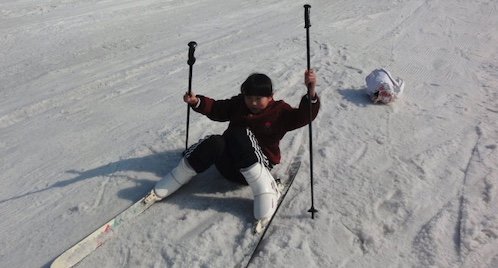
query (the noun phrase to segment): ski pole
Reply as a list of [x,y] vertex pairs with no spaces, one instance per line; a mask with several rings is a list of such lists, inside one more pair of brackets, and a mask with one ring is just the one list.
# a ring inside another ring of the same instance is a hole
[[[319,211],[314,208],[314,191],[313,187],[314,183],[313,170],[313,156],[312,133],[312,102],[311,89],[310,84],[307,84],[307,91],[309,103],[309,120],[310,118],[309,127],[309,143],[310,165],[310,170],[311,192],[311,208],[307,211],[311,213],[311,218],[314,219],[314,215]],[[311,26],[310,21],[310,10],[311,6],[307,3],[304,7],[305,26],[306,30],[306,36],[307,58],[307,68],[308,72],[311,68],[310,63],[310,48],[309,27]]]
[[[189,50],[188,55],[188,60],[187,62],[189,66],[189,73],[188,90],[188,94],[191,95],[192,87],[192,78],[193,66],[196,60],[194,56],[195,49],[197,45],[197,43],[193,41],[192,41],[188,43]],[[189,127],[190,111],[190,106],[191,105],[187,104],[187,111],[186,132],[186,139],[185,150],[189,149],[188,148]]]

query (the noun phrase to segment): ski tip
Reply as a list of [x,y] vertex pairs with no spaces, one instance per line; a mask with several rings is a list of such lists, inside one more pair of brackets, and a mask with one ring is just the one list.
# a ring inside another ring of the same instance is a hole
[[65,268],[72,267],[74,264],[69,263],[63,260],[61,259],[63,258],[58,257],[50,264],[50,268]]

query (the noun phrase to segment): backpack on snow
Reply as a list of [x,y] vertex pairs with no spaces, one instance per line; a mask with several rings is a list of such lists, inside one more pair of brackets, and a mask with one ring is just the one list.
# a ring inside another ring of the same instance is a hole
[[399,78],[394,79],[386,69],[382,68],[380,69],[376,69],[369,74],[365,79],[367,87],[367,93],[375,104],[379,102],[386,104],[394,101],[397,97],[401,95],[404,89],[404,81]]

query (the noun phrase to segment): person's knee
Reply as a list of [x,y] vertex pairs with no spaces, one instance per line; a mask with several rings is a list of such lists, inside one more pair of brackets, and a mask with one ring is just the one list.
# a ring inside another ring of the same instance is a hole
[[259,162],[260,158],[264,158],[264,157],[258,144],[257,140],[254,135],[251,131],[245,128],[237,127],[230,127],[224,134],[226,144],[227,148],[226,149],[229,153],[229,154],[233,159],[234,166],[238,169],[247,167],[257,162]]
[[191,167],[198,173],[202,172],[211,166],[222,154],[225,149],[225,142],[224,138],[220,135],[212,135],[197,144],[193,145],[191,149],[189,148],[190,152],[186,154],[186,158]]

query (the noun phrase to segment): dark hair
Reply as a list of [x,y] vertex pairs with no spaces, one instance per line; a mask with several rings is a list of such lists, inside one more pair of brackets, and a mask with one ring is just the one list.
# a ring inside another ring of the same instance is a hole
[[270,78],[267,75],[258,73],[253,73],[245,80],[241,86],[241,93],[247,96],[264,96],[268,97],[273,95],[272,83]]

